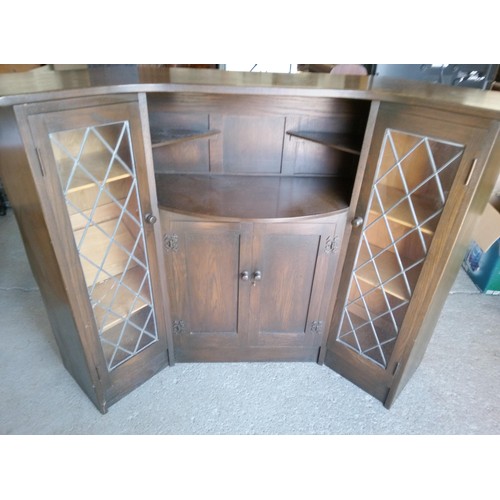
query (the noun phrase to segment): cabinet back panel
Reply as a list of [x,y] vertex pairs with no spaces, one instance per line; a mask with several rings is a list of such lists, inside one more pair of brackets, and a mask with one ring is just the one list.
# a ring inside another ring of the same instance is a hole
[[354,155],[326,147],[323,145],[289,136],[285,138],[284,146],[283,165],[283,171],[288,172],[292,175],[327,175],[343,177],[353,177],[359,159]]
[[223,118],[223,159],[224,171],[228,173],[256,173],[279,174],[281,170],[281,164],[285,119],[281,117],[238,116],[230,115]]
[[370,101],[337,98],[313,97],[266,96],[203,94],[185,93],[160,93],[148,95],[148,105],[150,117],[155,112],[199,113],[203,112],[212,113],[234,114],[268,116],[282,116],[291,114],[330,119],[336,115],[351,115],[358,116],[360,120],[358,132],[364,130],[370,106]]
[[154,149],[153,154],[154,163],[156,172],[161,173],[209,173],[210,169],[209,142],[207,139],[197,139],[189,142],[184,142]]
[[220,131],[220,135],[209,138],[198,138],[179,144],[168,144],[154,149],[155,170],[159,173],[204,173],[261,175],[261,174],[354,176],[359,156],[335,150],[325,145],[313,143],[287,134],[289,129],[324,134],[339,134],[349,137],[362,137],[367,125],[369,102],[344,99],[275,97],[265,96],[176,95],[160,94],[148,96],[150,122],[153,140],[167,130]]

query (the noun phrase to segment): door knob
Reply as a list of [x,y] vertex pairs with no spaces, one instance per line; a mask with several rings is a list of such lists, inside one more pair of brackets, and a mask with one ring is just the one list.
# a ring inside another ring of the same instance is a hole
[[257,281],[261,281],[262,277],[262,273],[259,271],[255,271],[252,276],[252,286],[255,286]]
[[241,280],[246,281],[248,281],[250,277],[249,273],[248,271],[244,271],[240,273],[240,276]]
[[362,217],[358,216],[357,216],[353,218],[351,222],[352,227],[357,228],[361,226],[362,225],[364,221]]
[[151,213],[147,213],[144,218],[145,218],[146,223],[151,224],[155,224],[157,220],[156,216]]

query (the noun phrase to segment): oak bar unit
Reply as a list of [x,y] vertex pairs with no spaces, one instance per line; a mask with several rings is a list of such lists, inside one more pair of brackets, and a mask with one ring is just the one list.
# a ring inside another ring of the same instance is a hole
[[64,365],[101,412],[164,367],[179,362],[230,361],[310,361],[326,364],[390,407],[419,364],[466,249],[474,221],[486,204],[500,168],[500,97],[492,92],[388,81],[374,77],[344,77],[314,74],[285,75],[230,73],[214,70],[110,68],[84,71],[0,76],[0,175],[15,212],[32,269],[41,290]]

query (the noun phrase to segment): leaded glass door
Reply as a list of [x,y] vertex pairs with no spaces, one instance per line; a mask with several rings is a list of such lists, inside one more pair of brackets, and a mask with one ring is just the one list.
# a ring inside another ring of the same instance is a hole
[[424,262],[464,150],[464,145],[424,136],[387,128],[384,137],[375,179],[368,204],[367,215],[349,288],[348,296],[342,315],[337,340],[371,362],[386,369],[402,325],[408,305],[413,295]]
[[[167,360],[167,336],[164,309],[165,300],[162,295],[156,245],[160,237],[159,230],[154,224],[158,216],[152,206],[151,199],[154,195],[149,184],[149,176],[141,130],[138,103],[127,103],[45,113],[29,117],[31,125],[37,135],[40,160],[59,203],[53,202],[65,213],[55,214],[68,241],[69,258],[76,253],[74,262],[78,262],[80,271],[73,271],[81,279],[73,285],[75,290],[83,290],[79,309],[75,314],[91,313],[86,322],[94,325],[96,357],[111,387],[106,397],[116,399],[129,383],[133,385],[151,375],[155,367],[150,358]],[[131,380],[128,371],[129,364],[134,374]]]
[[[435,263],[441,258],[443,268],[449,259],[444,248],[451,248],[461,226],[460,212],[464,213],[463,206],[472,195],[471,178],[477,179],[480,137],[485,131],[469,126],[421,116],[402,113],[396,105],[381,106],[366,167],[362,189],[355,215],[339,293],[334,313],[334,326],[329,335],[325,363],[384,402],[396,373],[402,368],[416,338],[430,306],[423,305],[426,299],[434,295],[442,269]],[[445,223],[440,224],[446,209]],[[418,348],[424,351],[425,346],[423,342]]]

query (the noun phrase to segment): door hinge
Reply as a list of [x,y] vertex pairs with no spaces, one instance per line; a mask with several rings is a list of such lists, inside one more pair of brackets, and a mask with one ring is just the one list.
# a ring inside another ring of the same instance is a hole
[[338,243],[339,237],[337,236],[328,236],[326,240],[325,246],[324,249],[325,253],[328,254],[334,253],[337,251],[338,247]]
[[323,321],[312,321],[310,329],[311,333],[321,335],[323,332]]
[[177,252],[179,247],[178,246],[178,242],[179,238],[177,234],[165,234],[163,239],[163,243],[164,249],[168,252]]
[[397,362],[393,370],[393,371],[392,375],[395,376],[397,372],[398,371],[400,366],[400,362]]
[[41,155],[40,150],[37,148],[35,148],[38,159],[39,166],[40,170],[42,176],[45,177],[45,171]]
[[185,332],[185,322],[182,320],[174,320],[172,326],[174,335],[175,334],[181,334]]

